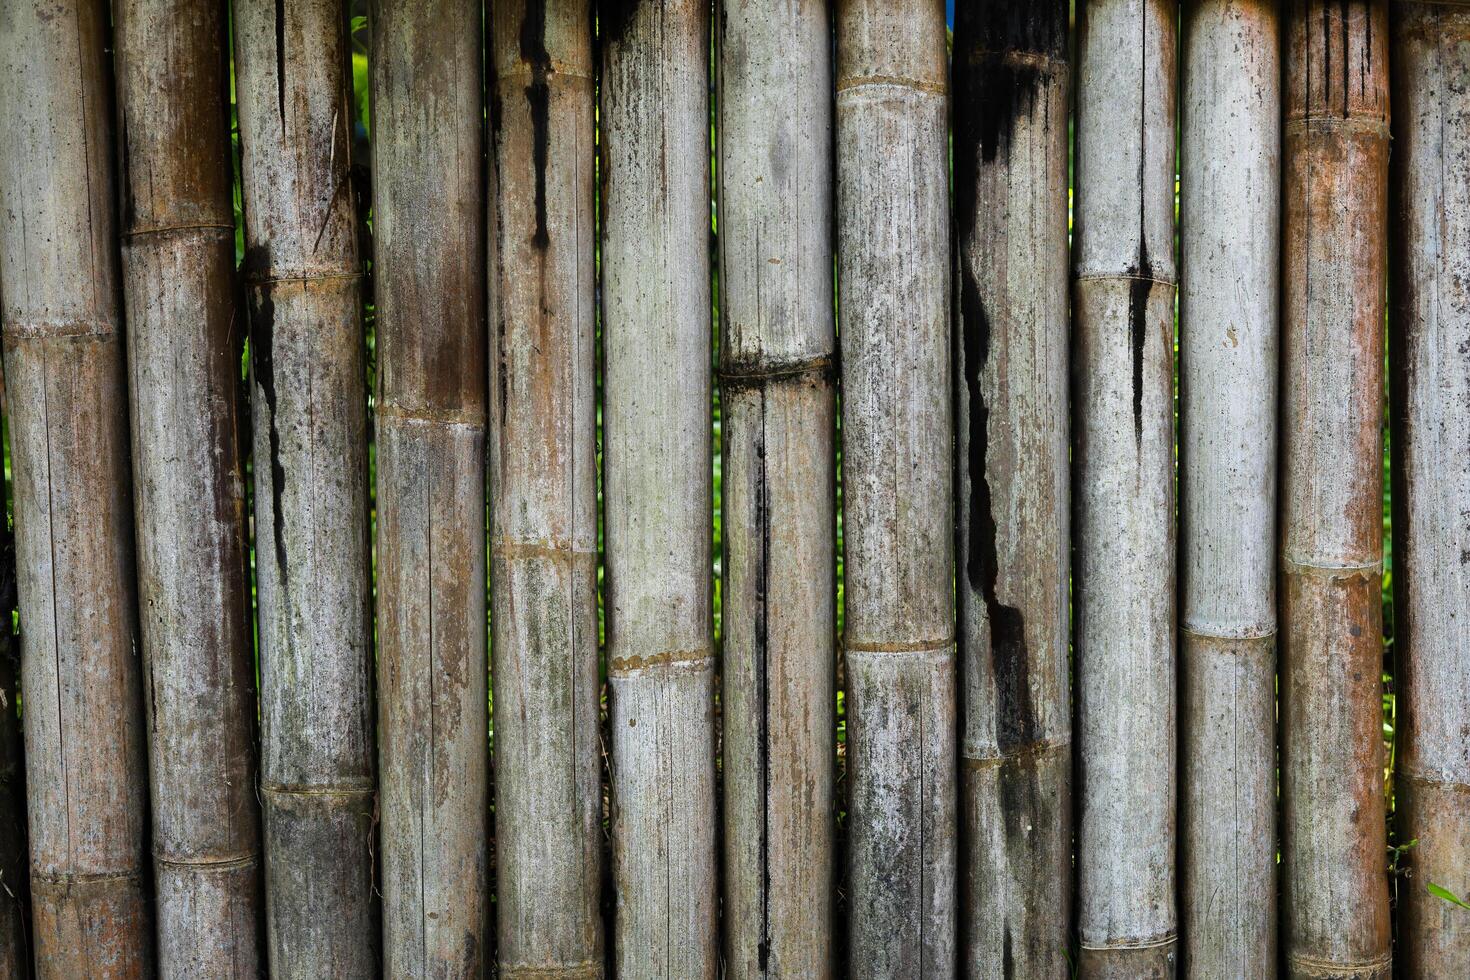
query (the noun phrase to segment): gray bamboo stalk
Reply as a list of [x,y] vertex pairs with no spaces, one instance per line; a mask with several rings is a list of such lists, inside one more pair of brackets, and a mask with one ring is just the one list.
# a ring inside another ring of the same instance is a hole
[[1282,321],[1281,515],[1280,549],[1282,644],[1281,697],[1283,833],[1283,936],[1288,974],[1293,977],[1378,978],[1391,973],[1381,696],[1382,422],[1388,121],[1386,0],[1292,0],[1287,26]]
[[1470,475],[1466,453],[1470,438],[1470,310],[1463,284],[1470,282],[1470,110],[1470,2],[1396,2],[1390,8],[1393,119],[1391,295],[1395,300],[1391,358],[1394,401],[1395,603],[1399,723],[1395,773],[1397,838],[1419,843],[1404,853],[1409,873],[1398,882],[1398,962],[1402,977],[1470,976],[1470,913],[1427,891],[1432,883],[1463,897],[1470,895],[1470,720],[1470,623],[1465,602],[1470,592]]
[[963,974],[969,978],[1067,976],[1071,897],[1071,715],[1068,678],[1070,509],[1067,208],[1069,77],[1067,0],[984,0],[957,7],[954,38],[956,227],[955,393],[959,635],[962,654],[961,817],[964,828],[962,924]]
[[102,0],[15,1],[0,11],[0,268],[14,488],[19,600],[25,616],[22,671],[36,973],[40,978],[145,978],[154,972],[152,926],[144,877],[147,779],[135,598],[125,370],[121,320],[108,54],[109,12]]
[[[0,519],[0,980],[26,980],[31,974],[31,951],[29,939],[29,882],[23,738],[17,696],[20,665],[19,645],[12,631],[12,617],[16,604],[16,573],[14,544],[8,523]],[[3,379],[0,379],[0,401],[3,401]]]
[[952,410],[950,368],[947,84],[944,4],[938,0],[839,0],[837,7],[837,240],[842,350],[845,540],[850,890],[850,970],[857,977],[949,977],[956,971],[957,753],[953,567]]
[[346,13],[340,0],[238,0],[234,6],[238,111],[241,137],[253,404],[262,759],[260,791],[265,819],[267,941],[271,974],[280,977],[362,977],[376,974],[378,940],[371,867],[375,810],[370,577],[368,528],[366,401],[357,228],[350,174],[351,122]]
[[1080,775],[1078,853],[1080,975],[1085,978],[1174,976],[1177,933],[1175,898],[1176,757],[1174,456],[1172,378],[1176,272],[1173,248],[1177,3],[1172,0],[1093,0],[1079,7],[1079,42],[1074,263],[1077,574],[1075,597]]
[[832,267],[832,71],[829,3],[788,0],[723,0],[717,12],[718,146],[724,540],[723,739],[726,975],[733,978],[832,976],[833,965],[835,674],[835,492]]
[[599,906],[603,848],[597,587],[596,332],[592,10],[588,0],[498,0],[491,8],[491,257],[490,457],[496,745],[496,811],[498,958],[502,978],[599,978],[604,972],[603,930]]
[[1270,0],[1186,0],[1183,22],[1180,392],[1181,446],[1181,748],[1180,855],[1181,973],[1193,977],[1273,978],[1276,973],[1276,690],[1275,503],[1281,148],[1280,17]]
[[376,0],[371,6],[371,87],[377,375],[376,407],[379,736],[384,972],[389,977],[477,978],[486,974],[488,750],[485,517],[486,333],[481,12],[479,0]]
[[250,595],[247,582],[240,369],[245,332],[236,290],[229,128],[227,11],[214,0],[127,0],[114,6],[121,174],[124,291],[127,317],[139,589],[148,726],[159,976],[255,977],[259,974],[260,826],[255,784],[255,673]]
[[612,820],[618,975],[638,977],[713,978],[719,968],[711,594],[709,179],[709,7],[695,0],[624,0],[599,13],[604,56],[602,83],[604,413],[607,652],[611,690]]

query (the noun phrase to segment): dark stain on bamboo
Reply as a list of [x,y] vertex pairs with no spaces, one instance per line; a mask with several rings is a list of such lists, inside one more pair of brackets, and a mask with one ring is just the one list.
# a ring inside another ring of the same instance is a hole
[[531,82],[525,89],[533,131],[533,164],[535,175],[535,229],[532,243],[543,253],[550,243],[547,220],[546,177],[549,137],[549,77],[552,71],[551,59],[545,43],[546,21],[545,0],[531,0],[527,2],[520,32],[520,56],[531,68]]
[[280,439],[277,421],[277,395],[274,377],[273,350],[274,317],[273,284],[268,277],[271,264],[268,246],[257,245],[247,248],[242,265],[248,280],[252,280],[248,295],[251,360],[256,382],[260,387],[268,411],[268,445],[271,482],[273,541],[283,589],[288,577],[282,499],[285,475],[280,455]]
[[956,64],[956,98],[969,100],[974,112],[961,114],[971,132],[963,146],[979,145],[984,162],[995,162],[1000,149],[1009,143],[1013,121],[1023,108],[1027,114],[1035,110],[1037,89],[1047,71],[1033,59],[996,57],[1003,53],[1036,54],[1048,59],[1065,56],[1066,24],[1065,8],[1053,3],[1010,3],[999,0],[985,0],[970,7],[962,5],[956,13],[956,29],[976,38],[981,58]]
[[1154,272],[1146,241],[1140,236],[1140,256],[1137,268],[1131,272],[1129,300],[1129,331],[1131,351],[1132,386],[1132,404],[1136,443],[1141,445],[1142,429],[1144,355],[1147,335],[1147,313],[1148,299],[1154,280]]
[[283,135],[286,128],[285,109],[286,87],[285,26],[285,0],[275,0],[274,26],[275,30],[275,46],[279,116]]

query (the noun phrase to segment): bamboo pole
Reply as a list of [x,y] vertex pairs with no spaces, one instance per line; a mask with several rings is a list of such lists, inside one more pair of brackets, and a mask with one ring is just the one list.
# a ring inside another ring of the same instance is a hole
[[1397,2],[1390,7],[1393,125],[1391,296],[1395,301],[1391,356],[1394,403],[1394,585],[1399,723],[1395,773],[1396,835],[1400,842],[1419,842],[1403,853],[1409,873],[1398,882],[1398,961],[1402,977],[1470,976],[1470,913],[1428,892],[1432,883],[1463,898],[1470,894],[1470,746],[1464,734],[1470,725],[1470,620],[1465,611],[1470,590],[1470,472],[1465,461],[1470,432],[1470,316],[1463,285],[1470,280],[1470,182],[1465,175],[1470,153],[1470,3]]
[[959,633],[962,662],[961,788],[964,976],[973,977],[1066,976],[1071,902],[1071,713],[1069,697],[1069,485],[1067,229],[1069,68],[1067,0],[989,0],[957,7],[954,38],[956,227],[955,391]]
[[1080,6],[1074,252],[1077,516],[1076,625],[1080,794],[1078,857],[1080,975],[1085,978],[1173,976],[1176,956],[1175,859],[1175,575],[1173,399],[1175,97],[1177,4],[1171,0],[1095,0]]
[[488,757],[485,495],[486,358],[481,10],[477,0],[376,0],[371,6],[371,87],[377,375],[376,407],[379,736],[384,972],[391,977],[477,978],[486,974]]
[[592,10],[588,0],[500,0],[491,6],[492,321],[490,362],[492,581],[496,715],[496,837],[500,975],[505,978],[602,977],[604,956],[600,902],[603,845],[597,591],[596,333]]
[[[18,643],[13,633],[12,618],[16,605],[16,573],[14,543],[8,523],[0,519],[0,980],[26,980],[31,974],[30,915],[23,735],[17,697],[20,663]],[[3,383],[0,379],[0,402],[4,402]]]
[[1288,21],[1286,71],[1281,498],[1282,654],[1283,942],[1290,977],[1388,977],[1390,970],[1390,929],[1386,886],[1384,764],[1381,722],[1382,421],[1387,160],[1387,4],[1382,0],[1293,0]]
[[124,291],[127,316],[139,590],[149,732],[154,870],[160,976],[254,977],[259,974],[260,830],[255,788],[255,686],[252,623],[247,571],[240,372],[245,329],[237,306],[229,133],[227,25],[224,8],[211,0],[128,0],[115,6],[121,175]]
[[1272,978],[1276,970],[1276,702],[1275,503],[1281,148],[1280,22],[1276,4],[1267,0],[1187,0],[1183,21],[1180,349],[1181,529],[1181,748],[1180,853],[1181,973],[1186,976]]
[[154,943],[143,875],[147,783],[133,570],[133,537],[112,157],[111,95],[107,68],[108,8],[98,0],[40,3],[16,0],[0,14],[0,271],[15,497],[18,593],[25,617],[22,670],[36,972],[39,977],[151,977]]
[[720,351],[723,464],[724,613],[723,617],[724,837],[726,975],[733,978],[832,976],[835,689],[835,400],[833,391],[831,14],[829,4],[768,0],[722,0],[717,23],[719,234],[722,339]]
[[956,744],[951,443],[947,93],[944,4],[935,0],[839,0],[837,7],[837,239],[842,349],[847,683],[851,926],[850,967],[854,977],[950,976],[956,965]]
[[261,796],[265,819],[268,949],[271,974],[282,977],[365,977],[377,972],[377,930],[371,872],[375,805],[366,410],[357,225],[349,174],[351,134],[346,15],[340,0],[238,0],[234,7],[237,98],[241,137],[253,404],[262,757]]
[[708,4],[689,0],[617,3],[599,13],[603,49],[602,104],[604,405],[607,652],[611,693],[612,807],[617,973],[622,976],[715,977],[719,966],[711,596],[710,374]]

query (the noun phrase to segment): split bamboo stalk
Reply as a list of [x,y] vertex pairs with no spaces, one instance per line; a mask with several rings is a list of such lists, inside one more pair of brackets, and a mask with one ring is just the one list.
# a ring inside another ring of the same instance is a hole
[[837,234],[843,376],[842,422],[845,466],[846,626],[851,927],[850,968],[859,977],[947,977],[955,973],[957,838],[954,547],[950,370],[947,88],[945,10],[940,0],[839,0],[837,7]]
[[352,119],[345,11],[340,0],[238,0],[234,7],[238,111],[241,137],[253,404],[262,756],[261,795],[265,819],[268,949],[271,974],[282,977],[367,977],[377,972],[377,929],[371,870],[375,805],[366,405],[358,231],[349,169]]
[[589,0],[499,0],[491,6],[491,277],[490,440],[493,642],[496,709],[496,812],[498,955],[502,978],[599,978],[604,972],[603,926],[599,907],[603,858],[597,587],[596,304],[592,10]]
[[485,509],[486,337],[481,10],[478,0],[376,0],[371,6],[371,87],[377,375],[376,408],[379,734],[384,973],[391,977],[477,978],[486,974],[488,753]]
[[1470,594],[1470,456],[1470,305],[1464,287],[1470,280],[1470,108],[1470,3],[1399,2],[1391,5],[1393,141],[1391,297],[1395,300],[1391,358],[1394,401],[1395,603],[1399,724],[1395,776],[1397,838],[1419,843],[1404,853],[1409,873],[1398,884],[1398,955],[1400,975],[1418,977],[1470,976],[1470,913],[1427,891],[1432,883],[1463,897],[1470,895],[1470,787],[1470,616],[1466,616],[1466,596]]
[[1181,975],[1270,979],[1276,972],[1276,693],[1275,504],[1281,148],[1280,17],[1272,0],[1186,0],[1183,21],[1180,380],[1181,458],[1181,776],[1180,851]]
[[138,573],[148,727],[159,973],[164,977],[254,977],[259,974],[260,826],[255,783],[256,706],[252,614],[247,580],[240,367],[245,334],[243,313],[237,307],[229,134],[227,18],[215,0],[128,0],[115,5],[124,267],[132,426]]
[[709,179],[709,5],[695,0],[625,0],[599,12],[603,49],[602,104],[604,405],[607,652],[611,691],[613,843],[617,972],[620,976],[714,978],[719,968],[711,591]]
[[[27,980],[31,974],[31,951],[29,939],[29,887],[23,738],[17,697],[20,663],[18,643],[12,631],[12,617],[16,604],[16,573],[14,544],[8,523],[0,518],[0,980]],[[0,401],[3,401],[3,380],[0,380]],[[5,501],[0,491],[0,506]]]
[[147,780],[135,597],[124,350],[121,341],[111,96],[106,45],[110,29],[107,4],[96,0],[44,3],[16,0],[0,9],[0,275],[14,476],[19,599],[24,613],[22,672],[36,975],[42,978],[103,977],[141,978],[153,975],[153,938],[144,877]]
[[1288,974],[1293,977],[1388,977],[1390,966],[1381,692],[1382,454],[1384,307],[1388,122],[1386,0],[1292,0],[1287,31],[1282,325],[1281,514],[1282,663],[1283,936]]
[[835,677],[835,400],[832,382],[835,338],[832,296],[832,72],[829,4],[788,0],[723,0],[717,14],[718,146],[724,540],[723,723],[726,971],[731,978],[831,977],[833,968]]
[[1079,7],[1079,42],[1074,270],[1077,527],[1076,625],[1080,794],[1078,849],[1080,975],[1085,978],[1174,976],[1177,933],[1175,893],[1176,758],[1174,453],[1172,380],[1175,291],[1174,208],[1177,3],[1172,0],[1093,0]]
[[1071,899],[1071,713],[1069,697],[1070,479],[1068,400],[1068,244],[1067,211],[1069,76],[1067,0],[985,0],[957,7],[954,37],[956,228],[955,392],[959,634],[962,663],[963,974],[971,978],[1066,976]]

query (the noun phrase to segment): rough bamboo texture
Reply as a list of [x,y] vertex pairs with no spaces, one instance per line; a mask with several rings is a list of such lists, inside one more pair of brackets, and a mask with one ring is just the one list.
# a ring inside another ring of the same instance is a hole
[[124,278],[132,426],[139,596],[148,727],[159,976],[255,977],[259,974],[260,824],[255,782],[256,701],[252,614],[247,576],[246,529],[240,365],[246,330],[236,288],[226,10],[213,0],[127,0],[114,6]]
[[1390,295],[1394,300],[1392,350],[1395,433],[1394,440],[1396,679],[1400,717],[1395,774],[1397,842],[1419,841],[1404,854],[1408,874],[1398,881],[1397,955],[1401,976],[1470,976],[1470,913],[1427,891],[1431,883],[1463,898],[1470,894],[1470,659],[1470,525],[1470,309],[1470,179],[1470,3],[1398,2],[1390,7],[1393,118],[1392,261]]
[[1181,733],[1180,860],[1181,974],[1192,977],[1275,978],[1277,968],[1275,499],[1280,212],[1281,78],[1279,13],[1272,0],[1185,0],[1183,18],[1181,208],[1180,380],[1181,500]]
[[1068,677],[1070,516],[1068,390],[1068,4],[1063,0],[986,0],[957,7],[954,44],[955,114],[955,464],[959,645],[961,660],[962,975],[971,978],[1066,976],[1071,898],[1071,714]]
[[604,417],[607,653],[610,684],[613,869],[616,965],[619,976],[713,978],[719,969],[711,592],[711,375],[708,61],[709,5],[691,0],[622,0],[599,12],[603,51],[602,101]]
[[20,664],[19,647],[11,622],[16,605],[16,574],[14,544],[7,522],[0,520],[0,980],[27,980],[30,976],[32,953],[29,938],[29,890],[23,738],[17,697]]
[[832,300],[832,64],[829,3],[791,0],[723,0],[717,13],[719,240],[722,336],[720,358],[723,453],[723,537],[724,909],[726,976],[734,978],[833,976],[835,664],[835,593],[834,314]]
[[501,0],[491,6],[491,275],[490,440],[492,607],[496,716],[496,825],[498,952],[500,975],[504,978],[590,980],[603,976],[605,956],[600,902],[603,856],[597,585],[596,306],[592,9],[588,0]]
[[136,609],[124,353],[122,346],[107,5],[99,0],[44,3],[16,0],[0,9],[0,279],[14,485],[18,592],[24,615],[22,670],[36,973],[42,978],[146,978],[154,973],[152,924],[144,878],[147,780]]
[[957,769],[952,438],[947,82],[944,4],[938,0],[839,0],[836,12],[837,235],[843,377],[843,421],[849,813],[850,972],[855,977],[950,977],[956,972]]
[[1177,4],[1171,0],[1093,0],[1080,6],[1074,250],[1074,402],[1077,534],[1075,595],[1080,797],[1077,860],[1081,978],[1173,977],[1176,966],[1177,915],[1175,906],[1176,756],[1174,459],[1172,377],[1176,272],[1173,245]]
[[1282,320],[1280,586],[1282,590],[1281,779],[1283,814],[1283,943],[1288,974],[1293,977],[1378,978],[1390,973],[1381,687],[1382,453],[1385,239],[1388,142],[1387,3],[1382,0],[1292,0],[1287,25]]
[[372,6],[371,104],[377,371],[376,428],[377,596],[381,876],[384,972],[388,977],[478,978],[486,974],[488,751],[485,517],[486,336],[481,9],[477,0],[377,0]]
[[234,20],[246,244],[245,269],[250,328],[262,751],[260,794],[264,810],[269,965],[273,977],[364,977],[376,974],[378,939],[371,866],[375,815],[366,402],[357,224],[349,174],[352,118],[346,16],[340,0],[238,0]]

